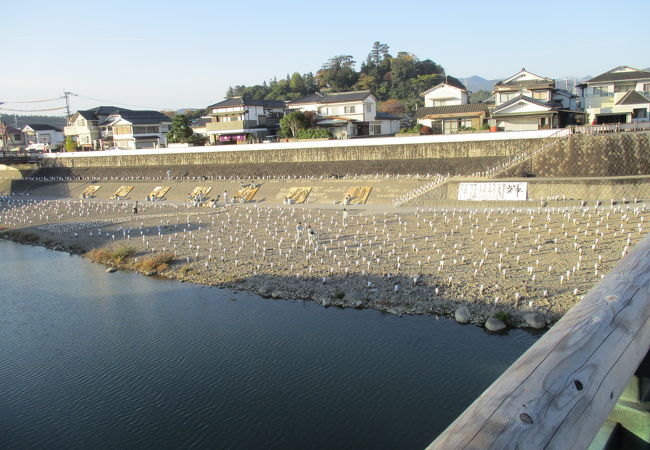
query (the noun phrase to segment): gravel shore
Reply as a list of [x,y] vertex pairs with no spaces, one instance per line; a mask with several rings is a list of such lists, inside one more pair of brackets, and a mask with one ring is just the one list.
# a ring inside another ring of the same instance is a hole
[[[243,205],[213,208],[195,208],[188,204],[139,203],[138,215],[133,215],[133,203],[68,200],[40,200],[11,196],[0,199],[0,232],[6,238],[78,253],[100,248],[114,250],[128,245],[136,250],[134,257],[118,264],[122,269],[133,269],[146,258],[164,253],[173,254],[173,262],[155,275],[195,283],[249,291],[274,299],[305,299],[329,306],[372,308],[395,314],[423,314],[452,316],[463,305],[469,310],[469,322],[483,326],[489,317],[496,317],[515,327],[528,326],[524,316],[541,312],[548,325],[556,321],[584,296],[644,235],[645,205],[640,203],[598,208],[567,207],[434,210],[404,210],[347,206],[348,218],[343,224],[343,206],[311,207]],[[297,223],[314,228],[317,245],[308,241],[306,230],[297,236]]]

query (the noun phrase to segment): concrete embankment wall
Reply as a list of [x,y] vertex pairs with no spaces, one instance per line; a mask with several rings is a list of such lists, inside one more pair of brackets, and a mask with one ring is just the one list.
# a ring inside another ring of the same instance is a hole
[[644,132],[629,132],[592,135],[584,135],[576,134],[567,139],[563,140],[561,144],[547,152],[543,152],[533,158],[528,162],[508,172],[504,176],[520,176],[526,174],[532,174],[538,177],[602,177],[644,175],[650,174],[650,133]]
[[307,175],[311,176],[330,175],[388,173],[437,173],[468,174],[481,170],[506,156],[526,150],[538,148],[543,142],[542,138],[471,141],[427,142],[402,143],[384,139],[352,141],[354,145],[325,147],[321,141],[318,147],[274,147],[272,143],[264,147],[249,150],[220,146],[209,149],[177,151],[160,150],[153,154],[149,152],[104,152],[90,156],[80,155],[73,157],[66,155],[54,155],[43,160],[40,176],[92,176],[100,171],[105,176],[163,176],[167,169],[171,169],[177,176],[262,176]]
[[[95,152],[91,154],[51,155],[44,159],[37,175],[48,176],[127,176],[162,177],[170,168],[175,176],[235,176],[239,177],[320,176],[363,174],[432,174],[436,173],[468,175],[484,170],[507,156],[524,151],[534,150],[550,143],[549,138],[533,137],[516,139],[517,133],[504,133],[509,139],[472,140],[432,141],[420,140],[404,141],[397,138],[371,139],[352,142],[323,141],[297,146],[290,144],[276,144],[175,149],[162,149],[151,151]],[[600,177],[650,174],[650,132],[636,132],[593,135],[575,134],[555,146],[507,172],[503,176],[572,177]]]

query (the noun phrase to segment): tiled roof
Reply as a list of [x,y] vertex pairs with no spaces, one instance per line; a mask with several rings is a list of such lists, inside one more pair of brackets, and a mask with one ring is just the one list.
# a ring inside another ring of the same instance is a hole
[[10,125],[6,124],[3,123],[5,127],[7,135],[8,134],[16,134],[21,133],[21,130],[14,127]]
[[315,93],[305,97],[288,102],[288,106],[295,105],[303,104],[318,103],[323,99],[324,95],[321,94],[317,92]]
[[520,95],[498,106],[494,110],[494,112],[498,112],[500,110],[505,109],[514,104],[522,100],[536,105],[545,107],[550,109],[554,109],[551,105],[545,102],[540,101],[524,95]]
[[369,96],[373,94],[368,90],[364,90],[362,91],[358,91],[338,93],[334,93],[328,94],[323,97],[319,100],[319,103],[334,103],[356,101],[360,101],[365,100]]
[[431,107],[424,107],[417,110],[415,117],[418,118],[424,118],[427,116],[435,115],[454,114],[471,113],[488,112],[488,105],[481,103],[473,103],[475,104],[454,105]]
[[[170,118],[164,114],[157,111],[147,110],[132,111],[130,110],[122,110],[112,115],[117,116],[133,124],[139,125],[140,124],[155,124],[165,122],[171,122]],[[104,125],[108,123],[114,122],[117,118],[106,118],[108,119],[99,125]]]
[[108,115],[119,113],[121,111],[130,111],[129,109],[112,106],[100,106],[87,110],[81,110],[77,111],[84,119],[89,120],[98,120],[98,116],[103,115],[107,116]]
[[540,80],[526,80],[506,82],[497,82],[494,87],[511,87],[515,88],[520,87],[528,87],[541,86],[545,87],[549,86],[554,87],[556,82],[550,79],[542,79]]
[[216,108],[221,108],[241,106],[256,106],[279,107],[284,107],[285,105],[284,101],[270,100],[263,100],[245,99],[241,97],[232,97],[217,103],[208,106],[209,109]]
[[621,66],[616,68],[595,77],[587,81],[587,83],[605,82],[620,81],[635,80],[640,79],[650,79],[650,71],[638,70],[634,69],[631,71],[616,71],[625,68]]
[[196,128],[204,127],[211,119],[203,117],[201,117],[193,120],[190,125],[191,127]]
[[650,99],[647,98],[643,95],[637,91],[633,90],[629,90],[624,96],[620,98],[616,105],[630,105],[639,104],[650,103]]
[[55,131],[62,132],[63,130],[57,127],[51,125],[43,124],[29,124],[26,126],[28,126],[35,131]]

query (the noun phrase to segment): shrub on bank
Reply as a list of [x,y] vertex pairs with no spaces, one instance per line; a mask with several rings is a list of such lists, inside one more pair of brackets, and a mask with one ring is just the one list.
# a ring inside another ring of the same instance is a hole
[[105,248],[99,249],[92,249],[87,253],[87,257],[93,262],[98,263],[119,265],[135,254],[137,250],[133,247],[127,246],[123,246],[111,251]]
[[174,256],[172,253],[162,253],[142,258],[136,265],[136,269],[144,272],[148,272],[152,271],[161,272],[169,268],[169,264],[173,262]]
[[110,256],[112,260],[115,264],[120,264],[127,259],[131,257],[137,252],[136,248],[129,246],[124,246],[118,248],[111,253]]

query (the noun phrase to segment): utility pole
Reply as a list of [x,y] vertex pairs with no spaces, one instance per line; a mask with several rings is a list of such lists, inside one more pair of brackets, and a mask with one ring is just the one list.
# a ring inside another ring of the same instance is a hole
[[69,96],[71,93],[72,92],[64,91],[64,94],[66,106],[66,113],[67,111],[66,119],[70,117],[70,111]]

